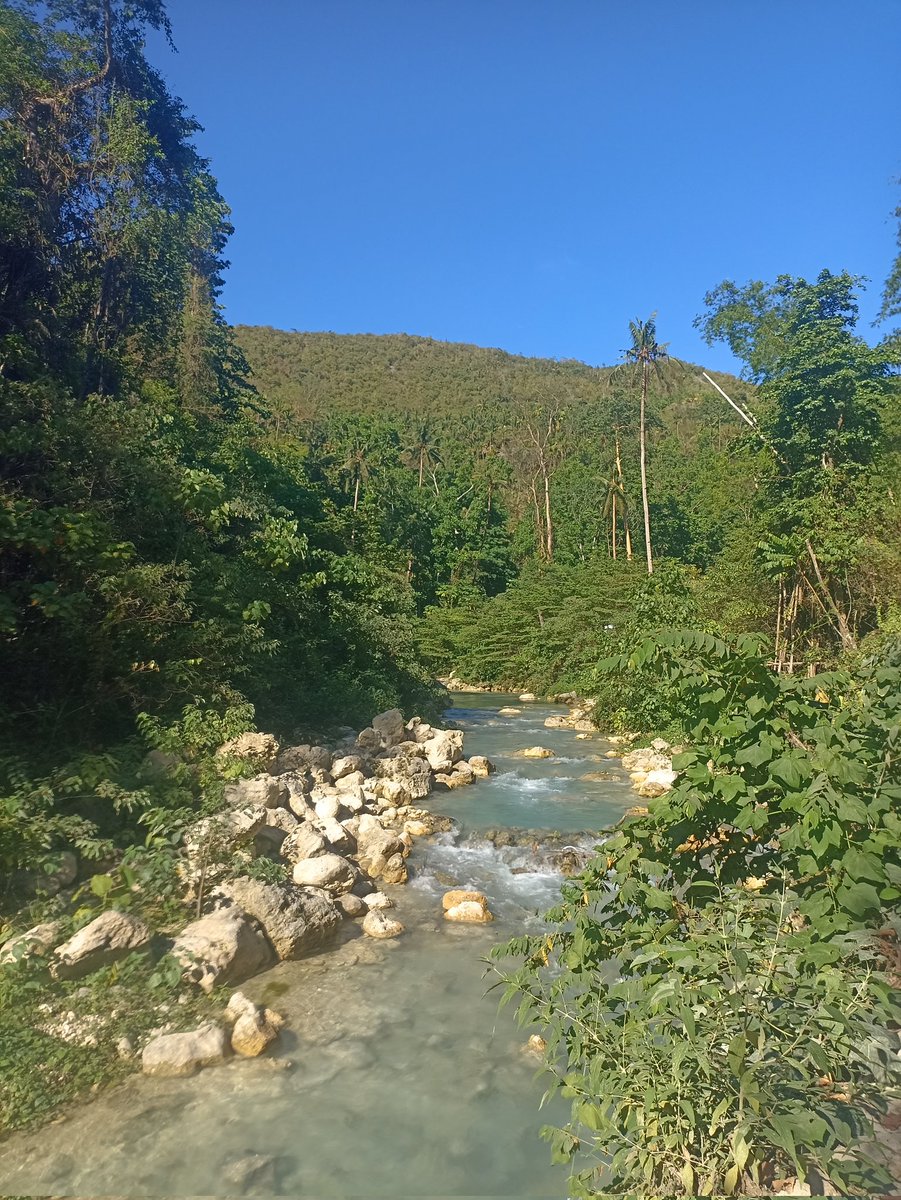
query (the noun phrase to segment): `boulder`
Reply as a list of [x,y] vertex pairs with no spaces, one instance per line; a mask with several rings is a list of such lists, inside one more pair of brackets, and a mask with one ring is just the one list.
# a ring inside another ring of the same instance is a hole
[[227,804],[237,807],[254,807],[275,808],[288,801],[288,789],[277,777],[267,774],[262,774],[252,778],[239,780],[225,788],[223,795]]
[[379,939],[393,938],[404,932],[404,927],[402,923],[389,917],[380,909],[371,909],[363,919],[362,926],[363,932],[368,936]]
[[321,888],[333,895],[339,895],[350,891],[357,877],[356,871],[348,861],[334,853],[325,853],[312,858],[296,862],[293,871],[293,880],[296,885]]
[[533,746],[520,751],[521,756],[526,758],[541,759],[545,759],[555,757],[554,752],[548,748],[540,746]]
[[363,902],[367,910],[387,910],[395,907],[394,901],[382,892],[371,892],[362,897]]
[[327,747],[304,744],[283,749],[277,758],[274,770],[276,775],[280,775],[287,772],[304,771],[315,769],[327,771],[331,767],[332,761],[332,754]]
[[269,965],[274,957],[273,949],[259,925],[237,907],[218,910],[191,923],[175,938],[171,953],[183,965],[185,978],[209,993],[217,983],[239,982],[257,973]]
[[669,757],[653,749],[645,748],[631,751],[622,756],[622,766],[627,772],[640,771],[647,773],[653,770],[667,769],[671,768],[671,761]]
[[[339,793],[341,805],[346,809],[352,813],[359,813],[365,806],[367,800],[361,785],[354,785],[353,787],[341,788]],[[343,784],[344,780],[338,781]]]
[[310,823],[304,823],[296,827],[285,839],[282,843],[279,851],[282,857],[289,862],[294,863],[309,859],[325,852],[327,848],[327,842],[324,835]]
[[454,764],[451,771],[451,774],[461,779],[468,784],[473,783],[476,777],[475,772],[470,764],[463,760]]
[[390,805],[394,806],[403,804],[411,798],[405,781],[393,778],[378,778],[370,781],[372,794],[386,806]]
[[[360,820],[357,836],[357,860],[361,868],[373,879],[382,879],[390,883],[406,882],[407,875],[403,857],[404,846],[397,833],[385,829],[377,818],[364,813]],[[400,855],[400,864],[396,861]]]
[[518,696],[519,701],[524,703],[527,702],[534,702],[536,699],[536,695],[531,692],[525,692]]
[[364,755],[376,753],[383,748],[381,735],[374,728],[368,727],[360,731],[357,736],[355,744],[359,751]]
[[374,764],[377,780],[392,780],[401,784],[401,789],[392,789],[397,794],[391,797],[407,802],[424,798],[431,791],[431,770],[429,761],[423,756],[420,747],[410,743],[412,752],[402,752],[400,747],[378,758]]
[[0,965],[6,965],[33,957],[45,957],[53,947],[59,937],[62,927],[62,921],[50,921],[33,927],[23,933],[8,939],[0,948]]
[[353,773],[362,773],[364,762],[363,758],[359,755],[355,754],[351,754],[333,760],[330,771],[332,779],[336,781]]
[[487,908],[472,900],[465,900],[445,910],[444,917],[449,921],[465,923],[482,923],[489,922],[494,919],[493,915]]
[[340,922],[339,914],[331,902],[312,892],[307,892],[290,884],[271,884],[248,878],[239,878],[222,885],[216,893],[258,921],[281,960],[297,959],[326,941]]
[[342,796],[348,792],[352,792],[356,789],[361,789],[366,778],[362,770],[356,770],[338,778],[335,782],[335,787]]
[[[314,805],[314,810],[317,817],[321,820],[336,820],[341,809],[341,801],[337,794],[331,795],[320,794],[315,798]],[[319,789],[315,789],[314,794]]]
[[224,1063],[229,1054],[229,1040],[226,1031],[216,1024],[206,1023],[195,1030],[179,1033],[162,1034],[152,1039],[144,1049],[142,1056],[142,1069],[145,1074],[167,1077],[192,1075],[200,1068]]
[[463,733],[456,730],[448,731],[436,730],[422,745],[429,765],[434,772],[448,772],[454,764],[462,758]]
[[372,720],[371,726],[380,736],[383,746],[388,747],[393,746],[403,739],[405,731],[404,719],[400,710],[395,708],[376,715]]
[[354,836],[341,822],[334,818],[323,818],[317,822],[331,849],[340,854],[349,854],[356,850],[356,841]]
[[473,775],[467,776],[452,771],[449,773],[437,773],[434,777],[434,781],[437,786],[449,790],[454,790],[458,788],[466,786],[474,781]]
[[217,757],[237,759],[253,763],[268,772],[276,760],[278,753],[278,743],[274,735],[257,732],[247,732],[224,743],[217,751]]
[[520,715],[522,710],[518,708],[507,706],[503,706],[498,711],[498,715],[503,716],[513,716]]
[[468,764],[474,775],[478,778],[486,778],[495,771],[494,765],[486,756],[475,755],[470,758]]
[[480,923],[489,922],[494,919],[488,905],[487,897],[482,892],[459,889],[452,889],[444,894],[442,901],[445,919],[452,921],[470,923]]
[[657,752],[665,754],[669,752],[671,748],[669,743],[665,740],[661,738],[656,738],[651,743],[651,748]]
[[119,960],[133,952],[148,947],[152,937],[151,929],[139,918],[117,910],[108,910],[80,930],[67,941],[57,948],[53,956],[52,971],[56,977],[70,979],[79,978]]
[[238,851],[247,848],[252,856],[257,852],[256,838],[266,828],[268,810],[261,807],[247,807],[228,810],[194,822],[185,832],[183,844],[184,860],[179,866],[180,875],[192,890],[202,875],[207,882],[221,878],[225,871],[225,864],[230,862]]

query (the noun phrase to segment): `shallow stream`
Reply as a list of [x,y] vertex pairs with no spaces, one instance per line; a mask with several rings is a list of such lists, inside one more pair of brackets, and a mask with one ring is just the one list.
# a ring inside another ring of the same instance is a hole
[[[429,807],[454,818],[460,832],[418,840],[410,859],[410,884],[388,889],[407,932],[395,941],[372,941],[352,922],[343,923],[344,942],[300,962],[284,962],[241,988],[280,1011],[289,1023],[273,1056],[233,1062],[186,1079],[160,1080],[137,1075],[52,1124],[0,1144],[0,1189],[4,1194],[96,1197],[284,1195],[312,1197],[566,1197],[565,1170],[552,1165],[538,1130],[550,1117],[537,1109],[543,1087],[536,1078],[537,1060],[523,1050],[527,1036],[486,992],[483,958],[493,944],[537,925],[536,914],[555,902],[561,879],[539,833],[524,840],[539,845],[502,845],[509,830],[560,831],[559,847],[593,844],[591,833],[615,822],[634,799],[624,772],[603,754],[610,745],[596,735],[580,741],[572,731],[544,729],[544,718],[565,709],[498,695],[466,694],[446,716],[466,732],[465,754],[488,754],[498,772],[473,786],[430,796]],[[441,894],[452,885],[484,890],[497,919],[490,925],[454,925],[441,918]],[[524,760],[516,752],[537,743],[556,751],[554,759]],[[521,708],[520,716],[498,716],[504,704]]]

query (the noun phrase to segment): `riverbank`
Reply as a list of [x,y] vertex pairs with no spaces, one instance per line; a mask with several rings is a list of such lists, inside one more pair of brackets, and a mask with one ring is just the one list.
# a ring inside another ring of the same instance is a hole
[[[524,703],[520,717],[499,718],[502,697],[472,697],[446,715],[465,733],[467,753],[490,757],[498,770],[475,786],[429,796],[429,809],[454,819],[454,830],[421,837],[406,858],[409,884],[382,884],[406,930],[397,940],[377,941],[362,935],[358,921],[344,920],[333,942],[298,961],[283,961],[240,987],[243,992],[283,1014],[287,1025],[265,1058],[232,1062],[183,1080],[134,1077],[89,1105],[70,1109],[63,1121],[0,1146],[0,1176],[8,1191],[185,1194],[286,1193],[396,1195],[401,1181],[414,1194],[434,1194],[436,1178],[459,1192],[562,1196],[566,1191],[536,1131],[545,1118],[536,1112],[533,1075],[540,1062],[523,1049],[526,1038],[484,993],[481,958],[494,943],[533,926],[535,913],[555,902],[562,876],[553,854],[574,842],[589,849],[599,830],[614,823],[635,799],[627,775],[604,757],[608,744],[601,738],[580,741],[573,730],[545,728],[545,719],[564,710]],[[442,918],[441,896],[450,885],[485,891],[496,920],[487,926],[453,925]],[[555,754],[544,761],[523,759],[520,750],[542,740]],[[609,776],[591,780],[602,766]]]

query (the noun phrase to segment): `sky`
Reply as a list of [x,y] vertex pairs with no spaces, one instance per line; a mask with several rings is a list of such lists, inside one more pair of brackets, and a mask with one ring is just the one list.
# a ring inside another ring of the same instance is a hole
[[169,0],[177,54],[153,37],[148,54],[204,128],[197,145],[211,161],[236,226],[223,300],[229,321],[302,330],[415,334],[543,357],[614,363],[628,342],[628,321],[657,313],[658,338],[678,357],[727,371],[735,365],[726,347],[707,348],[692,324],[708,291],[727,278],[742,281],[847,269],[872,280],[861,302],[861,331],[872,340],[882,284],[896,250],[897,221],[890,216],[900,202],[901,0],[414,0]]

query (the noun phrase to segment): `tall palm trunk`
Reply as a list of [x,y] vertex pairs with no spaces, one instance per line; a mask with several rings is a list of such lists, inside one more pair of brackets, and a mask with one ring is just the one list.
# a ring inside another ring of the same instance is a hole
[[649,576],[653,573],[653,562],[647,480],[646,455],[646,406],[648,387],[649,367],[646,361],[642,366],[642,380],[640,410],[640,463],[642,498],[647,569]]
[[619,438],[617,434],[615,441],[615,451],[616,475],[620,490],[623,495],[623,524],[625,549],[627,561],[631,561],[633,557],[628,507],[625,497]]

